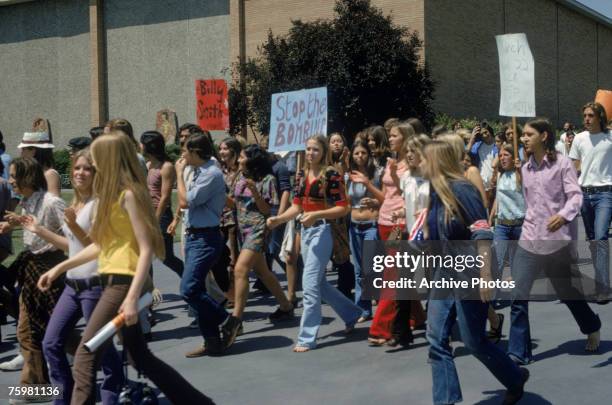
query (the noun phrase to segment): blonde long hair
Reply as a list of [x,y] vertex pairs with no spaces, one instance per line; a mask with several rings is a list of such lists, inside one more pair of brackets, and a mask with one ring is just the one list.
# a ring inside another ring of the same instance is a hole
[[115,129],[110,134],[98,137],[91,145],[91,154],[96,166],[97,173],[93,184],[94,194],[98,199],[98,204],[91,232],[92,239],[97,243],[103,243],[107,230],[114,225],[110,222],[111,211],[114,204],[118,202],[121,193],[126,190],[130,190],[134,195],[138,211],[142,216],[146,229],[146,233],[150,235],[154,253],[159,259],[164,258],[165,252],[163,241],[158,222],[156,220],[142,167],[137,158],[137,152],[134,144],[131,139]]
[[[71,170],[70,179],[74,193],[73,198],[71,202],[71,207],[76,207],[77,204],[82,203],[84,204],[87,200],[81,193],[75,185],[74,182],[74,168],[77,162],[81,158],[85,158],[91,167],[94,181],[96,177],[96,171],[93,166],[93,162],[89,148],[86,148],[75,153],[71,160]],[[90,197],[93,196],[93,183],[92,185],[92,190],[90,190]]]
[[433,140],[423,147],[423,155],[426,160],[425,164],[429,179],[431,185],[438,195],[445,209],[445,221],[448,222],[454,216],[464,222],[463,216],[461,212],[463,208],[461,204],[456,198],[450,185],[450,181],[466,181],[463,174],[457,155],[455,148],[448,142],[440,140]]

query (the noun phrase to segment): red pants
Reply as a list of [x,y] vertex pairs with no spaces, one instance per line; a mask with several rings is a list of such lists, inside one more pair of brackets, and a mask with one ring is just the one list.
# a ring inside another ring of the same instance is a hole
[[[380,298],[369,332],[369,336],[377,338],[389,339],[393,336],[394,325],[399,309],[395,297],[395,290],[382,290]],[[412,301],[411,304],[410,326],[414,327],[423,324],[426,318],[423,308],[419,301]],[[389,235],[395,226],[379,225],[379,234],[381,240],[388,240]],[[383,278],[391,280],[398,278],[395,269],[388,268],[384,270]],[[388,254],[392,255],[397,252],[389,250]],[[403,223],[400,228],[404,229]]]

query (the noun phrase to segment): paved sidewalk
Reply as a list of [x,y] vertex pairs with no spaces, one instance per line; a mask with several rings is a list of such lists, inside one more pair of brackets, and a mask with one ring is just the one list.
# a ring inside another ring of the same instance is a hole
[[[158,356],[181,372],[185,377],[219,404],[377,404],[431,404],[431,374],[427,359],[427,346],[423,331],[417,331],[414,345],[407,350],[382,347],[369,347],[366,341],[368,324],[359,325],[355,333],[346,338],[341,332],[344,326],[327,305],[323,306],[324,319],[317,350],[298,355],[291,351],[296,336],[301,309],[293,321],[271,326],[266,317],[275,309],[274,299],[251,295],[245,315],[244,332],[225,357],[186,359],[184,353],[202,343],[197,330],[187,328],[191,320],[187,315],[186,305],[178,295],[178,277],[159,263],[155,263],[155,283],[163,291],[165,301],[155,310],[160,323],[154,327],[151,348]],[[586,354],[583,349],[584,340],[566,307],[556,302],[531,304],[532,335],[535,341],[534,355],[537,361],[529,366],[531,377],[522,404],[610,404],[611,389],[609,382],[612,369],[612,342],[609,331],[612,323],[612,305],[594,307],[603,321],[601,350],[597,355]],[[499,404],[503,396],[503,388],[474,357],[467,354],[460,344],[455,343],[458,367],[465,404]],[[3,342],[0,346],[0,362],[10,358],[16,353],[15,326],[11,324],[2,326]],[[0,384],[16,384],[20,375],[16,372],[0,372]],[[508,309],[504,309],[506,320],[504,334],[508,332],[509,322]],[[136,372],[130,368],[130,378],[136,379]],[[505,335],[501,344],[507,344]],[[0,404],[9,402],[0,398]]]

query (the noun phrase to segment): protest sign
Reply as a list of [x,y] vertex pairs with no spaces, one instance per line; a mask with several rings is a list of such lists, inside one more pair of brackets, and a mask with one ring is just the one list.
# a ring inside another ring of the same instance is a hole
[[612,90],[607,90],[599,89],[596,94],[595,101],[599,103],[603,106],[606,111],[607,116],[608,120],[612,120]]
[[312,135],[317,134],[327,135],[327,87],[316,88],[282,93],[272,94],[271,107],[269,152],[304,150],[306,139]]
[[500,79],[501,93],[499,113],[501,116],[520,117],[533,117],[536,115],[535,108],[535,89],[534,62],[525,33],[518,34],[509,34],[496,36],[500,68]]
[[170,144],[175,143],[177,135],[178,126],[178,122],[177,117],[175,111],[168,109],[164,109],[157,112],[156,117],[156,130],[162,134],[165,140],[165,144]]
[[208,130],[229,130],[228,90],[225,80],[221,79],[211,79],[207,80],[196,80],[195,84],[196,90],[196,109],[198,125],[202,128]]

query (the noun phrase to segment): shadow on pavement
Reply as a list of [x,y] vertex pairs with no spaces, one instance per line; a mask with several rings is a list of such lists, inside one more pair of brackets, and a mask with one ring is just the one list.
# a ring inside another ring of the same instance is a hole
[[294,341],[288,337],[275,335],[277,336],[267,336],[255,337],[247,339],[240,337],[236,341],[225,353],[224,356],[231,356],[261,350],[270,350],[285,347],[289,347],[293,345]]
[[[483,395],[491,395],[487,398],[475,403],[474,405],[499,405],[503,400],[505,390],[498,390],[494,391],[483,391]],[[518,402],[522,405],[552,405],[552,403],[541,396],[535,393],[525,392],[524,397]]]
[[598,351],[594,353],[588,352],[584,350],[586,339],[579,339],[566,342],[553,349],[534,355],[534,361],[539,361],[565,354],[577,356],[594,356],[603,354],[612,351],[612,341],[606,340],[602,340]]

